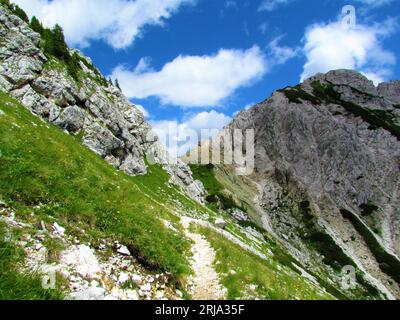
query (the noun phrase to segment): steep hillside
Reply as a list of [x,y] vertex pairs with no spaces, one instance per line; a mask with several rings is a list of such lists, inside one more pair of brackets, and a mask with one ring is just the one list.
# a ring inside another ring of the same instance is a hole
[[170,174],[173,182],[182,187],[196,200],[202,201],[202,187],[192,180],[189,169],[180,161],[175,165],[168,165],[165,152],[152,133],[141,112],[127,101],[118,88],[104,78],[88,58],[73,50],[69,50],[64,41],[62,31],[58,26],[51,30],[43,28],[37,20],[33,19],[30,26],[1,5],[0,10],[0,33],[1,37],[0,66],[0,89],[7,92],[18,99],[29,110],[79,138],[84,145],[102,157],[116,168],[130,175],[146,174],[147,170],[145,159],[146,153],[157,163],[161,163]]
[[[290,299],[382,298],[361,284],[355,291],[346,292],[305,271],[305,266],[290,256],[274,239],[254,226],[239,223],[221,210],[204,206],[202,185],[194,180],[188,167],[180,162],[172,166],[166,163],[166,154],[151,133],[142,115],[121,93],[118,88],[106,81],[89,60],[76,51],[68,51],[59,28],[45,29],[34,18],[29,24],[23,12],[1,1],[0,14],[0,247],[1,267],[0,298],[21,299],[179,299],[183,298]],[[156,165],[149,162],[148,155],[155,157]],[[42,286],[41,281],[49,282],[55,286]],[[204,289],[205,285],[216,290],[209,292]]]
[[[366,272],[365,280],[390,296],[400,297],[400,259],[400,224],[399,197],[400,175],[399,169],[400,159],[399,131],[400,127],[400,82],[384,83],[376,87],[362,75],[354,71],[338,70],[312,77],[300,85],[286,88],[274,93],[269,99],[238,115],[220,136],[229,135],[236,129],[255,129],[255,170],[252,175],[244,178],[236,176],[234,167],[217,165],[205,176],[214,175],[225,194],[232,194],[237,206],[244,210],[261,227],[268,231],[311,271],[330,281],[339,282],[342,268],[348,264],[356,267],[357,272]],[[210,188],[205,182],[205,186],[210,192]]]

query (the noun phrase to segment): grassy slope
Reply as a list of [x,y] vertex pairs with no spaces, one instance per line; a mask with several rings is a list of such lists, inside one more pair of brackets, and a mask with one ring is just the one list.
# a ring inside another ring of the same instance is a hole
[[190,244],[183,236],[170,233],[158,217],[170,218],[170,212],[152,201],[141,192],[135,179],[115,170],[99,157],[80,145],[79,141],[35,117],[4,94],[0,94],[0,108],[5,114],[0,117],[0,146],[2,155],[0,159],[0,197],[17,209],[20,216],[27,218],[33,210],[36,218],[51,222],[55,218],[70,228],[71,233],[78,233],[82,237],[79,227],[87,231],[83,236],[94,242],[101,237],[111,237],[116,238],[137,251],[138,255],[151,267],[169,271],[178,276],[190,273],[185,254]]
[[[69,233],[77,235],[83,241],[88,241],[95,245],[102,238],[117,239],[136,251],[142,262],[149,267],[169,271],[179,280],[190,272],[187,256],[190,243],[181,232],[173,233],[164,226],[161,219],[170,220],[177,230],[182,230],[177,215],[181,214],[213,221],[218,214],[187,197],[179,190],[168,183],[169,176],[158,166],[150,166],[147,176],[129,177],[108,165],[105,161],[82,146],[77,137],[73,137],[32,115],[14,100],[4,93],[0,93],[0,197],[15,209],[19,218],[31,222],[43,221],[50,223],[57,221],[66,226]],[[265,261],[251,256],[228,241],[221,238],[217,242],[230,249],[223,253],[231,268],[245,270],[236,281],[227,284],[233,295],[243,293],[245,284],[254,284],[269,290],[259,292],[267,298],[286,299],[294,298],[290,290],[280,289],[283,277],[291,289],[297,285],[300,291],[299,298],[322,298],[315,290],[315,286],[306,281],[277,257],[272,258],[275,266],[279,265],[283,273],[281,278],[276,266],[273,277],[259,276],[271,268],[265,265]],[[241,229],[229,217],[225,217],[228,222],[228,230],[252,246],[252,241],[243,236]],[[273,248],[266,241],[256,245],[263,252],[268,252]],[[244,256],[250,261],[250,265],[240,258]],[[36,295],[31,298],[42,298]]]
[[38,275],[33,273],[21,272],[20,267],[24,258],[22,250],[17,248],[13,242],[4,240],[4,226],[0,225],[0,300],[57,300],[63,298],[63,294],[58,290],[45,290],[42,288],[41,277]]

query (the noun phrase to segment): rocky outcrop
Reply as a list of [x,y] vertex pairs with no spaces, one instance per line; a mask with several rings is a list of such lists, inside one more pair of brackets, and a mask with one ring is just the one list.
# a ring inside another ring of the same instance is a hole
[[[376,88],[373,83],[357,72],[346,70],[338,70],[323,74],[319,74],[294,87],[289,87],[274,93],[269,99],[239,114],[224,131],[229,133],[234,129],[255,129],[255,171],[251,177],[256,183],[259,190],[254,207],[257,208],[265,229],[271,231],[291,252],[295,257],[316,272],[329,274],[329,278],[335,280],[333,274],[345,265],[355,265],[369,283],[384,292],[400,297],[399,282],[400,228],[400,200],[399,196],[400,176],[399,168],[400,162],[400,119],[399,114],[400,82],[383,83]],[[326,270],[321,272],[321,265]]]
[[[146,154],[150,152],[158,154],[165,154],[163,147],[158,143],[140,110],[129,102],[119,89],[105,81],[98,70],[94,68],[91,61],[75,50],[79,56],[81,72],[78,81],[70,76],[65,65],[60,61],[52,57],[46,57],[40,46],[40,35],[32,31],[27,24],[0,5],[0,90],[9,92],[33,113],[45,119],[71,134],[78,136],[84,145],[102,157],[115,167],[131,175],[139,175],[147,173]],[[181,160],[172,165],[166,161],[166,157],[154,156],[155,160],[162,165],[171,176],[171,181],[184,189],[188,195],[201,202],[204,194],[202,185],[194,181],[189,168]]]

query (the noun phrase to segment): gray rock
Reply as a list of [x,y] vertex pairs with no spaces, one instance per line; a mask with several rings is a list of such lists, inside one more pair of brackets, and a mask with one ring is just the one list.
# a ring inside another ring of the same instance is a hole
[[139,286],[139,284],[140,286],[143,280],[141,276],[136,274],[133,274],[131,277],[132,282]]
[[88,301],[95,300],[106,300],[106,290],[102,288],[98,287],[89,287],[91,288],[84,289],[70,294],[67,298],[70,300]]
[[83,144],[90,149],[96,153],[104,157],[110,154],[114,151],[123,148],[123,142],[119,139],[114,136],[109,130],[103,127],[98,123],[93,123],[85,128],[85,135],[83,139]]
[[127,256],[131,256],[131,254],[129,250],[126,246],[121,245],[117,250],[117,252],[123,255]]
[[219,218],[217,220],[216,218],[215,224],[217,227],[221,229],[225,229],[227,224],[223,219]]
[[[267,100],[239,114],[225,130],[228,134],[233,129],[255,129],[255,171],[251,177],[259,191],[253,207],[258,212],[266,230],[271,230],[296,258],[318,270],[323,264],[324,253],[311,251],[309,236],[317,231],[330,239],[338,252],[342,251],[364,272],[375,287],[386,288],[396,296],[400,297],[400,291],[398,287],[388,274],[382,271],[371,248],[362,240],[343,242],[355,234],[364,237],[350,220],[344,218],[343,210],[351,211],[360,219],[388,253],[400,255],[400,199],[399,195],[400,177],[399,167],[400,143],[395,131],[368,117],[362,117],[349,108],[349,104],[363,110],[364,114],[372,114],[393,119],[393,124],[400,121],[395,104],[399,103],[399,82],[383,83],[377,89],[374,84],[356,71],[339,70],[313,76],[294,90],[302,90],[310,95],[314,95],[314,99],[298,94],[298,101],[293,101],[284,91],[276,92]],[[337,100],[328,99],[327,92],[324,97],[316,94],[313,87],[316,81],[322,86],[327,86],[336,92]],[[312,213],[316,220],[309,220]]]
[[69,266],[75,269],[80,276],[85,279],[94,280],[99,279],[101,271],[100,265],[92,249],[85,245],[80,245],[76,246],[72,246],[63,252],[62,253],[60,259],[61,264]]
[[54,124],[65,130],[69,131],[67,132],[75,133],[82,129],[84,125],[85,119],[85,115],[86,115],[85,111],[77,106],[71,106],[66,108],[54,122]]
[[52,228],[54,231],[56,233],[63,236],[65,233],[66,229],[61,226],[57,223],[54,223],[52,226]]
[[395,104],[400,105],[400,81],[391,81],[393,82],[383,83],[379,84],[378,89],[379,94],[381,95],[392,103]]

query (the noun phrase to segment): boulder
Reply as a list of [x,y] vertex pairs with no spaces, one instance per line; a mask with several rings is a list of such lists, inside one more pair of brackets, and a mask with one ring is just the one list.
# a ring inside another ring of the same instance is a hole
[[218,228],[223,229],[225,229],[227,225],[227,224],[223,219],[219,218],[215,220],[215,224]]
[[65,130],[66,130],[72,133],[75,133],[82,129],[85,121],[85,115],[86,115],[85,111],[80,108],[77,106],[71,106],[66,108],[54,122],[54,124]]
[[126,256],[131,256],[131,253],[127,247],[123,245],[120,245],[118,249],[117,250],[118,253]]
[[77,273],[83,278],[91,280],[95,279],[99,279],[101,275],[101,268],[99,263],[92,249],[85,245],[80,245],[76,246],[72,246],[61,254],[60,261],[61,263],[66,265],[75,269]]

